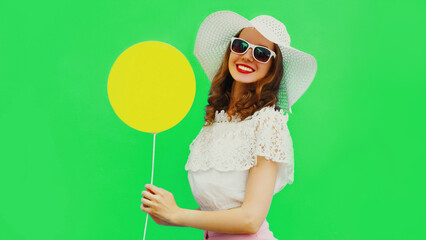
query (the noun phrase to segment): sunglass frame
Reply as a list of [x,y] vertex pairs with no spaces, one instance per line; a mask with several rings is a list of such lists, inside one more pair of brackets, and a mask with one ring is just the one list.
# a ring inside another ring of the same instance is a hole
[[[255,60],[261,63],[265,63],[269,62],[269,61],[273,56],[275,59],[276,55],[275,52],[268,48],[260,45],[251,44],[251,43],[243,39],[235,37],[232,37],[231,40],[230,49],[233,53],[241,55],[245,54],[251,47],[252,49],[252,55]],[[258,47],[264,48],[270,51],[272,53],[266,62],[259,61],[254,55],[254,50],[257,46]],[[247,43],[249,45],[247,49],[242,53],[238,53],[233,50],[232,48],[234,40],[238,40],[237,39]]]

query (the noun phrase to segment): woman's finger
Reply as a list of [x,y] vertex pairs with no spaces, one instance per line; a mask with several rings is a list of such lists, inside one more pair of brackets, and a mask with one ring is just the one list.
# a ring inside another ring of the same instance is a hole
[[141,201],[145,206],[149,207],[153,204],[152,203],[149,199],[143,198],[142,197]]
[[147,213],[151,213],[152,209],[143,205],[142,203],[141,206],[142,207],[140,207],[142,211]]
[[161,195],[163,191],[162,191],[163,189],[150,184],[146,184],[145,187],[146,188],[150,190],[155,194]]
[[147,198],[150,199],[154,199],[155,197],[155,195],[147,191],[142,191],[142,195]]

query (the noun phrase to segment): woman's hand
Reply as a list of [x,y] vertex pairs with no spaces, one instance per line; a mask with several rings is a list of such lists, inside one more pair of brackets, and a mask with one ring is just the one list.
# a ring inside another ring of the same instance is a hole
[[150,214],[149,213],[150,216],[157,224],[162,225],[166,225],[166,223],[158,217],[154,215]]
[[[149,215],[154,221],[155,222],[159,225],[168,226],[181,226],[179,225],[172,224],[168,222],[167,222],[160,218],[152,214],[149,214]],[[146,207],[145,205],[144,207]]]
[[142,191],[142,195],[144,196],[141,200],[142,204],[141,205],[141,210],[149,214],[153,219],[157,223],[165,221],[170,223],[175,224],[176,219],[181,209],[177,205],[174,198],[173,194],[169,192],[164,189],[154,186],[155,185],[146,184],[145,187],[148,191]]

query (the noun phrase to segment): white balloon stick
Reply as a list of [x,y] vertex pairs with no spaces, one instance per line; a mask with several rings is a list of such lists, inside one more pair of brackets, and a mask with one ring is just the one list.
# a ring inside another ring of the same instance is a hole
[[[158,133],[153,133],[153,151],[152,166],[151,181],[151,185],[153,185],[154,166],[155,153],[155,149],[156,135]],[[145,240],[146,232],[147,227],[148,219],[149,214],[146,214],[146,219],[144,231],[143,240]]]

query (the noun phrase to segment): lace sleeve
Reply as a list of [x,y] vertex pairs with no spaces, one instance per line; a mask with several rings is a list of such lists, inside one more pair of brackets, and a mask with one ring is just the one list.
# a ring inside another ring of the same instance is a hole
[[[265,156],[266,159],[282,163],[280,167],[280,172],[284,171],[289,179],[291,184],[293,177],[294,157],[292,140],[287,126],[288,114],[284,115],[281,111],[268,111],[258,117],[257,121],[255,122],[256,126],[255,135],[256,140],[255,151],[255,156]],[[257,164],[257,157],[254,160],[253,166]]]

